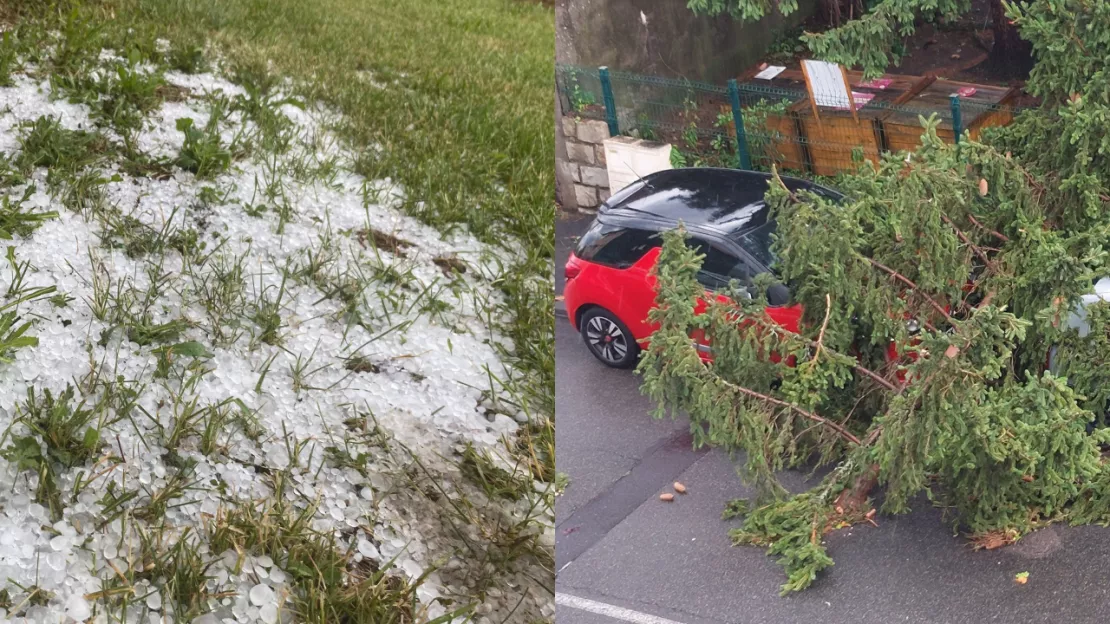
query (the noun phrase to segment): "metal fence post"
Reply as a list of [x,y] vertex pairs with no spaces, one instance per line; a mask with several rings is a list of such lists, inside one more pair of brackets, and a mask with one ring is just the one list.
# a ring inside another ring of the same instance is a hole
[[733,119],[736,132],[737,148],[740,168],[746,170],[752,169],[746,138],[746,133],[743,121],[743,117],[740,103],[738,85],[736,79],[728,79],[728,87]]
[[610,79],[609,70],[607,66],[601,66],[599,69],[599,76],[603,94],[603,99],[610,136],[615,137],[619,135],[619,131],[616,107]]
[[962,127],[960,96],[957,94],[952,94],[950,97],[950,106],[951,110],[954,135],[954,142],[958,145],[963,128]]

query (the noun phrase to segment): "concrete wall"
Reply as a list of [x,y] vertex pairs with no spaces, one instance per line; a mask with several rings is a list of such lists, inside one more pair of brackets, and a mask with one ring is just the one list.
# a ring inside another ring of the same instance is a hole
[[799,10],[786,19],[775,13],[756,24],[742,24],[726,15],[713,18],[695,16],[686,6],[686,0],[557,0],[556,5],[556,62],[588,66],[606,65],[616,70],[685,78],[698,81],[721,82],[738,74],[760,58],[781,31],[797,26],[817,8],[816,0],[799,0]]

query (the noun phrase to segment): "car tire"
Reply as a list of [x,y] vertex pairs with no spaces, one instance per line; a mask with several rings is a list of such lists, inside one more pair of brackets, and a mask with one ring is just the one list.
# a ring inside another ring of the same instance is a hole
[[623,369],[632,368],[637,364],[640,348],[628,327],[612,313],[602,308],[596,307],[588,310],[582,314],[579,324],[580,333],[587,347],[594,356],[606,366]]

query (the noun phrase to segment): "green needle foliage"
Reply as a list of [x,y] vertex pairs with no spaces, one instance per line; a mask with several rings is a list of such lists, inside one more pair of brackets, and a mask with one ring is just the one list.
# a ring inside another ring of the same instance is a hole
[[[1050,104],[974,141],[965,136],[957,147],[939,141],[934,120],[924,120],[923,144],[914,154],[899,153],[840,180],[848,199],[838,203],[804,192],[792,193],[774,179],[766,196],[777,224],[775,277],[761,275],[745,298],[734,283],[730,302],[707,298],[695,277],[702,258],[683,245],[683,231],[667,233],[658,269],[658,305],[651,318],[660,325],[641,361],[645,392],[660,402],[659,414],[679,409],[690,414],[696,442],[744,453],[743,474],[755,487],[756,501],[731,504],[725,514],[745,518],[732,535],[735,542],[765,546],[786,569],[784,593],[806,588],[831,561],[821,539],[828,531],[874,517],[870,499],[881,487],[884,513],[904,513],[922,495],[952,511],[951,520],[981,545],[1005,544],[1048,522],[1110,523],[1110,467],[1101,456],[1110,439],[1105,420],[1110,403],[1110,304],[1092,295],[1094,283],[1110,274],[1110,160],[1106,159],[1110,102],[1105,83],[1110,50],[1110,25],[1104,6],[1069,1],[1030,3],[1011,13],[1033,45],[1038,61],[1028,88]],[[775,279],[783,281],[804,311],[798,334],[775,325],[766,311],[766,290]],[[800,466],[832,466],[826,477],[807,493],[791,494],[775,479],[777,470]],[[703,330],[713,347],[713,361],[702,361],[689,336]],[[703,315],[693,313],[697,298],[712,299]],[[1079,48],[1102,52],[1079,59]],[[922,328],[911,334],[910,318]]]

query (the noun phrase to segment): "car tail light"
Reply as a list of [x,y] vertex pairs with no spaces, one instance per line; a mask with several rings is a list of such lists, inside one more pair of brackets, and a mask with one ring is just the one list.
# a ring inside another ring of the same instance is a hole
[[564,273],[565,279],[570,280],[578,276],[581,271],[581,266],[577,258],[572,254],[566,263],[564,269]]

